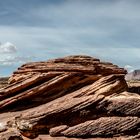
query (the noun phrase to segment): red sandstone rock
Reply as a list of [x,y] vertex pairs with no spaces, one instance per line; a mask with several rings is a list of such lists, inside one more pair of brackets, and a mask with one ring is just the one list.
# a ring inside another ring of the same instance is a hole
[[[41,134],[45,134],[44,138],[57,140],[57,138],[52,138],[46,135],[73,137],[72,139],[76,140],[84,138],[93,139],[97,137],[108,137],[120,139],[128,138],[134,139],[139,138],[140,116],[140,94],[126,92],[127,90],[127,84],[124,78],[126,71],[111,63],[106,62],[102,62],[98,59],[87,56],[67,56],[69,57],[60,58],[43,62],[35,62],[24,64],[10,77],[8,86],[0,90],[0,119],[1,119],[0,123],[6,124],[6,129],[0,133],[0,137],[8,140],[11,130],[17,131],[17,137],[21,139],[21,135],[26,137],[22,139],[39,138]],[[70,139],[68,138],[60,137],[63,139]]]

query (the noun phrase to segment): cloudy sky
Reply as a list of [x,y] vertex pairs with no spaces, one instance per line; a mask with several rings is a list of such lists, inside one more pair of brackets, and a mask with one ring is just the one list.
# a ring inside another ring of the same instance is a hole
[[84,54],[89,55],[100,58],[103,60],[110,61],[122,67],[125,67],[131,69],[136,69],[140,68],[140,1],[138,0],[1,0],[0,3],[0,76],[7,76],[11,74],[17,67],[26,62],[33,61],[47,60],[51,58],[60,57],[68,55],[77,54]]

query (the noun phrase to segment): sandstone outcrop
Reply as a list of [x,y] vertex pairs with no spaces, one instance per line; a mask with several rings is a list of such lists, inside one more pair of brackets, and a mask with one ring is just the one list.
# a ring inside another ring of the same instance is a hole
[[140,139],[140,95],[128,92],[128,87],[124,77],[125,77],[126,71],[122,68],[107,62],[102,62],[98,59],[88,56],[67,56],[69,57],[60,58],[43,62],[35,62],[24,64],[10,77],[8,86],[0,90],[0,132],[0,138],[10,140],[10,137],[14,137],[18,139],[28,139],[40,137],[40,135],[45,134],[48,139],[54,139],[49,136],[61,138],[62,140],[66,137],[77,140],[84,138],[91,139],[96,138],[119,139]]
[[128,91],[131,92],[140,94],[140,81],[136,81],[138,80],[134,81],[136,80],[132,81],[134,80],[131,81],[127,81],[128,87]]

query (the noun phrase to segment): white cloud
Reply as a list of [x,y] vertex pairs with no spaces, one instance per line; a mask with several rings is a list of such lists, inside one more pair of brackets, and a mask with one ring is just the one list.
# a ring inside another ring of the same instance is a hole
[[134,71],[134,67],[130,65],[125,65],[124,67],[128,72],[129,73]]
[[10,55],[6,57],[5,58],[0,60],[0,66],[9,66],[16,65],[20,65],[24,63],[32,61],[32,59],[35,57],[27,56],[23,57],[25,56],[18,56],[14,55],[16,56],[10,56]]
[[[2,53],[0,56],[0,60],[6,60],[7,56],[12,55],[12,57],[24,57],[36,56],[36,58],[32,57],[31,61],[35,61],[46,60],[50,58],[58,57],[66,55],[77,54],[85,54],[101,58],[104,60],[111,61],[123,67],[127,64],[134,65],[135,69],[137,64],[139,65],[136,67],[140,67],[139,62],[136,61],[140,59],[140,56],[139,54],[140,48],[136,46],[136,47],[124,42],[119,42],[121,41],[117,40],[116,41],[111,39],[112,34],[116,34],[114,33],[116,32],[108,30],[108,33],[105,28],[104,30],[94,27],[93,28],[89,27],[84,29],[80,27],[78,28],[73,27],[69,28],[59,28],[39,27],[18,27],[0,26],[0,30],[2,34],[0,34],[0,37],[4,43],[5,40],[9,40],[18,46],[18,51],[15,53],[10,54],[6,54]],[[19,63],[18,59],[15,59],[16,63]],[[23,63],[26,63],[26,59]],[[14,58],[11,58],[8,60],[12,59]],[[135,64],[133,64],[134,62],[135,60]]]
[[[133,69],[140,68],[140,62],[139,64],[140,56],[139,54],[140,50],[140,40],[139,42],[140,28],[139,26],[140,22],[140,15],[139,17],[140,10],[138,1],[124,0],[109,1],[87,0],[81,0],[73,1],[69,0],[64,2],[48,4],[44,3],[40,6],[33,6],[25,12],[21,12],[16,9],[18,14],[16,14],[24,19],[22,20],[17,20],[20,18],[15,16],[15,20],[18,21],[11,24],[12,26],[7,25],[7,19],[5,23],[0,25],[0,38],[2,42],[6,42],[7,40],[18,46],[18,51],[14,45],[7,45],[2,44],[3,47],[0,46],[0,63],[4,65],[10,65],[8,66],[24,63],[30,60],[35,61],[46,60],[49,58],[59,57],[61,56],[75,54],[85,54],[93,56],[98,57],[104,60],[111,61],[131,71]],[[30,58],[30,56],[36,56],[36,58]]]
[[16,46],[9,42],[7,42],[3,44],[0,44],[0,53],[13,53],[17,52],[17,50]]
[[71,26],[72,25],[78,25],[78,26],[84,23],[87,23],[89,26],[92,21],[92,26],[96,20],[101,20],[103,24],[104,23],[109,19],[127,21],[136,22],[134,21],[140,20],[139,12],[140,12],[139,6],[139,2],[135,2],[130,0],[117,0],[108,2],[106,1],[96,1],[88,0],[90,1],[82,0],[73,1],[71,0],[67,0],[69,1],[64,1],[64,2],[60,4],[44,5],[41,6],[37,8],[35,7],[36,8],[33,7],[29,12],[28,10],[28,14],[23,13],[22,17],[23,16],[25,16],[27,18],[32,18],[40,20],[45,22],[46,23],[48,21],[56,25],[63,25],[63,26],[67,25]]
[[[34,58],[28,54],[25,55],[23,50],[23,53],[22,50],[19,51],[16,46],[9,42],[5,42],[7,43],[0,44],[0,67],[2,67],[3,65],[3,67],[7,66],[11,67],[12,66],[18,66],[24,63],[31,61]],[[18,33],[17,36],[14,36],[13,34],[13,39],[16,39],[14,38],[18,39]],[[11,31],[10,29],[11,33],[13,33],[12,30]],[[5,37],[6,39],[6,36]]]

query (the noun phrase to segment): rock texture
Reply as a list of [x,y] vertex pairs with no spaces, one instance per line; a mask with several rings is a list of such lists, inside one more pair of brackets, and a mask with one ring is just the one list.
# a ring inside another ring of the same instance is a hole
[[[40,139],[46,137],[46,139],[68,139],[72,139],[76,140],[84,138],[91,139],[103,138],[112,139],[140,139],[140,95],[128,92],[128,87],[124,77],[126,73],[124,69],[107,62],[102,62],[98,59],[88,56],[67,56],[69,57],[60,58],[43,62],[34,62],[23,65],[15,71],[8,81],[8,86],[0,90],[0,138],[8,140],[12,137],[16,139]],[[50,136],[55,137],[59,138],[51,138]],[[47,136],[39,136],[44,134]]]
[[140,81],[134,80],[130,81],[127,81],[128,87],[128,91],[131,92],[140,94]]

